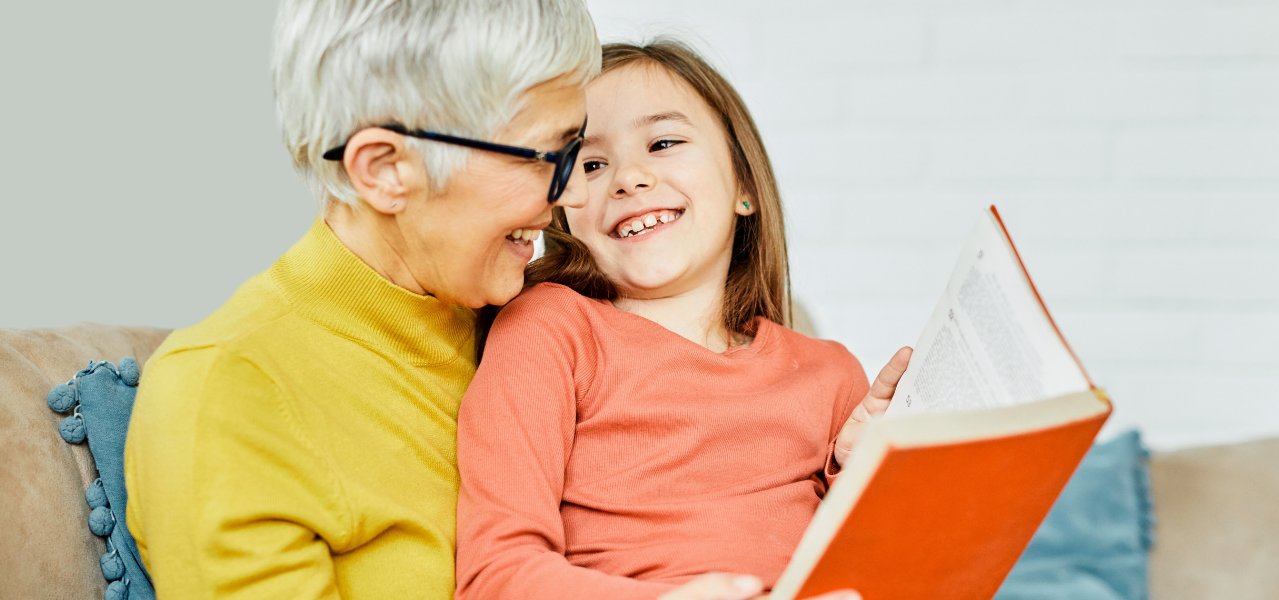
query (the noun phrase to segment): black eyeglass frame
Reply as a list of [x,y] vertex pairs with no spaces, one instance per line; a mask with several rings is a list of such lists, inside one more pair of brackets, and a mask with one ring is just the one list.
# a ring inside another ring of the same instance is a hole
[[[577,135],[560,149],[550,152],[459,137],[422,130],[411,130],[404,126],[396,123],[379,125],[375,127],[411,137],[451,144],[533,160],[549,162],[555,165],[555,169],[548,194],[548,203],[555,203],[564,192],[576,164],[576,159],[584,139],[586,120]],[[338,161],[343,160],[346,144],[327,150],[322,156],[325,160]]]

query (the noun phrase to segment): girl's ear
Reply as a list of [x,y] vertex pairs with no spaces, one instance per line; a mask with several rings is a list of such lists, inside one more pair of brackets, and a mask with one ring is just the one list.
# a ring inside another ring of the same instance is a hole
[[754,199],[744,194],[739,194],[734,205],[734,212],[741,216],[746,216],[754,214],[759,209]]

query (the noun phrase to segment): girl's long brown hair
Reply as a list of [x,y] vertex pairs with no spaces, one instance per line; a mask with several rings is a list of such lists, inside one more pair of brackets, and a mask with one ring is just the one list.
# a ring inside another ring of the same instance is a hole
[[[731,85],[712,67],[687,46],[675,40],[661,39],[645,45],[614,43],[603,46],[602,74],[628,65],[660,67],[687,83],[720,119],[727,139],[739,188],[756,208],[755,213],[737,218],[731,260],[721,311],[723,324],[728,331],[754,335],[754,317],[761,316],[788,327],[791,322],[788,262],[780,195],[762,139],[745,104]],[[586,245],[571,235],[563,208],[555,207],[552,224],[545,230],[546,251],[543,257],[530,263],[525,270],[525,289],[543,282],[559,283],[591,298],[614,300],[618,297],[618,288],[597,266]],[[499,307],[481,309],[479,321],[479,351],[482,355],[485,338]]]

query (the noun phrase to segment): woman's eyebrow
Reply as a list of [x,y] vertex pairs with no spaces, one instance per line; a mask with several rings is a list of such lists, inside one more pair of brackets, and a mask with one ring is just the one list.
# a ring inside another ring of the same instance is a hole
[[578,136],[582,129],[582,125],[577,125],[566,128],[559,137],[559,141],[567,141]]

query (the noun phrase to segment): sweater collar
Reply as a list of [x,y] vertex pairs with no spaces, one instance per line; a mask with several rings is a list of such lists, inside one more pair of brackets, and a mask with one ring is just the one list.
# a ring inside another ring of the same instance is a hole
[[415,365],[436,365],[450,362],[460,357],[474,360],[475,313],[471,309],[445,303],[432,296],[421,296],[400,287],[382,277],[349,250],[322,219],[318,219],[305,236],[280,258],[271,270],[271,279],[280,289],[292,308],[300,315],[343,336],[388,352]]

